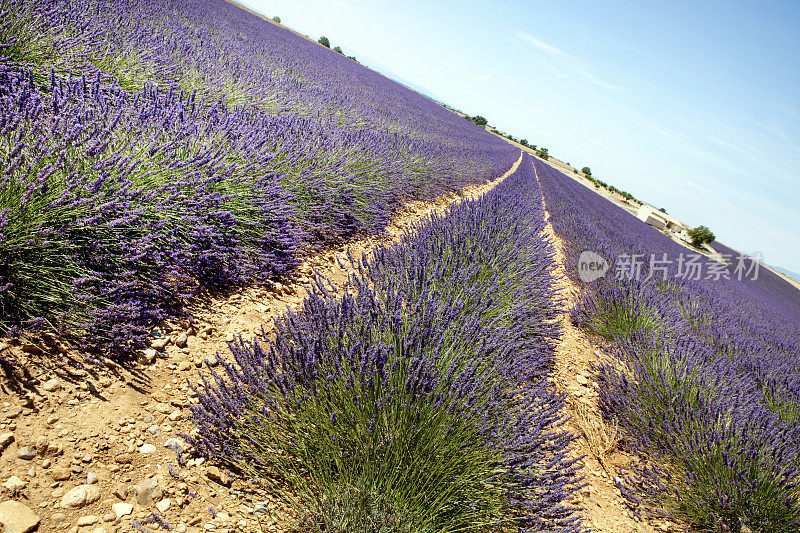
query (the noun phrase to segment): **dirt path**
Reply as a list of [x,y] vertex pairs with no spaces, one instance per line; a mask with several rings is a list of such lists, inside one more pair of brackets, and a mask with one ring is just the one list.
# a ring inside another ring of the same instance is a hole
[[635,458],[617,449],[617,430],[605,423],[598,409],[598,385],[590,370],[592,364],[606,357],[585,332],[573,324],[567,311],[574,303],[580,289],[566,274],[562,241],[556,236],[549,220],[550,216],[543,198],[546,215],[545,233],[555,246],[556,273],[559,292],[564,301],[561,318],[562,338],[556,349],[556,365],[552,378],[557,389],[567,395],[566,412],[571,418],[567,428],[578,436],[572,451],[574,457],[584,456],[582,472],[588,485],[582,489],[573,503],[581,508],[585,526],[598,533],[621,533],[667,531],[671,529],[671,524],[659,522],[652,524],[635,519],[625,506],[621,493],[614,483],[614,479],[618,474],[618,468],[627,466]]
[[313,267],[341,289],[349,273],[344,264],[348,247],[355,258],[369,252],[381,243],[398,239],[405,230],[432,212],[442,211],[466,199],[484,195],[517,169],[523,154],[501,178],[427,203],[413,202],[394,220],[383,237],[360,240],[305,260],[293,282],[270,289],[251,288],[222,299],[198,299],[192,310],[197,320],[193,325],[176,322],[162,326],[141,363],[124,367],[107,361],[107,366],[81,365],[82,355],[69,352],[55,340],[24,344],[0,343],[0,356],[17,361],[0,382],[0,486],[0,522],[7,532],[27,532],[38,522],[40,532],[107,533],[166,529],[158,520],[164,520],[175,532],[225,531],[279,531],[264,518],[276,511],[268,500],[254,509],[241,499],[243,483],[199,459],[188,459],[187,446],[177,435],[192,432],[188,407],[198,401],[187,381],[197,382],[197,372],[217,365],[217,354],[227,355],[226,342],[238,335],[251,339],[288,308],[297,309],[307,292]]

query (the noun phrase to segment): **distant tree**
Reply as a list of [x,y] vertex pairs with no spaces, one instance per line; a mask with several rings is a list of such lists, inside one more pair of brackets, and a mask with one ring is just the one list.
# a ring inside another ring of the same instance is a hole
[[715,236],[711,230],[707,226],[702,225],[688,231],[688,234],[692,241],[692,244],[696,246],[701,246],[707,243],[709,243],[715,240]]
[[347,56],[349,60],[350,59],[358,63],[358,61],[355,56]]
[[272,20],[277,23],[280,24],[281,22],[281,18],[278,16],[274,16]]
[[576,174],[578,174],[578,170],[577,169],[573,169],[573,172]]
[[527,147],[528,146],[528,142],[527,139],[522,139],[518,142],[520,142],[520,144]]
[[531,145],[531,147],[533,150],[537,150],[537,145],[533,144],[535,145]]
[[330,43],[329,39],[325,36],[321,36],[318,41],[318,43],[328,48],[330,48]]
[[545,160],[549,159],[548,149],[544,147],[542,147],[537,150],[536,151],[536,155],[541,158]]
[[334,51],[340,54],[344,55],[343,51],[340,46],[337,46],[333,48]]
[[659,209],[659,211],[665,214],[667,214],[667,210],[663,207]]
[[591,171],[589,167],[587,166],[586,166],[581,169],[581,171],[582,173],[588,176],[591,176]]
[[485,127],[488,123],[487,119],[482,116],[478,115],[470,118],[468,119],[480,127]]

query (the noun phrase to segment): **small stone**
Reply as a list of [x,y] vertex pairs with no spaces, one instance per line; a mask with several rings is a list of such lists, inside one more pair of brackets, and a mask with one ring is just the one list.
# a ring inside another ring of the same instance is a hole
[[129,464],[132,462],[132,458],[130,454],[126,453],[121,453],[123,454],[118,454],[115,458],[115,462],[119,464]]
[[112,505],[112,510],[118,519],[119,518],[131,514],[133,509],[133,504],[123,502],[119,502]]
[[175,343],[179,348],[185,348],[187,345],[188,338],[186,333],[182,333],[176,338]]
[[584,385],[584,386],[588,385],[589,381],[586,376],[580,374],[576,376],[576,380],[580,385]]
[[183,452],[183,446],[180,440],[176,438],[170,438],[164,443],[164,447],[173,451],[179,455]]
[[56,378],[52,378],[44,383],[42,386],[43,389],[48,392],[55,392],[61,390],[62,384],[60,380]]
[[168,342],[168,337],[161,337],[163,338],[158,338],[151,341],[150,346],[153,349],[159,351],[163,351]]
[[205,358],[205,362],[208,366],[213,367],[217,366],[219,364],[219,360],[217,356],[207,356],[209,357]]
[[25,446],[20,448],[17,453],[17,457],[24,460],[31,460],[35,458],[37,453],[36,449],[32,446]]
[[11,476],[4,484],[3,482],[3,486],[12,496],[12,497],[25,488],[26,484],[25,482],[16,476]]
[[19,416],[22,412],[22,408],[18,406],[15,406],[4,412],[2,416],[9,419],[13,419]]
[[96,473],[90,471],[87,475],[87,483],[89,484],[93,484],[97,482],[97,477]]
[[160,433],[161,429],[159,425],[155,424],[157,425],[151,425],[148,429],[148,431],[151,435],[156,436]]
[[180,410],[176,410],[171,413],[170,413],[168,417],[170,421],[176,421],[182,418],[182,413]]
[[88,515],[82,517],[77,520],[77,526],[82,527],[90,526],[96,524],[99,520],[98,516],[92,515]]
[[141,446],[138,451],[143,454],[151,454],[156,452],[157,448],[153,445],[149,443],[146,443]]
[[15,440],[15,437],[13,433],[5,433],[0,436],[0,451],[3,450]]
[[73,509],[82,507],[95,502],[100,499],[100,492],[98,486],[85,484],[76,487],[67,492],[61,499],[61,507]]
[[45,458],[41,463],[41,467],[44,469],[48,469],[51,465],[51,461],[49,458]]
[[138,503],[143,506],[148,506],[155,500],[160,500],[162,495],[162,491],[158,484],[158,477],[144,478],[135,488],[137,500]]
[[145,364],[151,364],[155,361],[158,352],[151,348],[149,348],[142,351],[140,359]]
[[187,361],[183,360],[179,362],[177,367],[179,371],[186,371],[191,369],[192,368],[192,364]]
[[156,504],[156,508],[162,513],[166,512],[168,508],[169,508],[171,504],[171,500],[168,498],[166,498],[161,500]]
[[27,533],[34,530],[39,525],[40,519],[29,507],[22,503],[12,500],[8,500],[0,504],[0,525],[4,533]]
[[128,491],[127,487],[124,485],[119,485],[114,488],[114,489],[112,493],[116,496],[121,500],[125,500],[127,495]]
[[167,403],[160,402],[156,404],[155,409],[157,411],[160,413],[165,414],[165,415],[170,413],[172,409]]
[[222,485],[228,486],[231,482],[230,476],[215,466],[211,466],[206,469],[206,477],[210,480],[218,483]]
[[743,524],[740,528],[740,532],[738,533],[752,533],[752,531],[748,526]]

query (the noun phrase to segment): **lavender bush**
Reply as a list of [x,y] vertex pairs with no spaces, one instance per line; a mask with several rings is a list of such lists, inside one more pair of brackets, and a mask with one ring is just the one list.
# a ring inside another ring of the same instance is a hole
[[312,43],[222,0],[128,0],[116,2],[56,0],[1,0],[0,11],[0,332],[45,326],[80,340],[84,348],[98,347],[123,356],[143,347],[152,324],[183,312],[183,301],[200,291],[263,283],[291,274],[303,253],[359,234],[380,232],[405,201],[429,198],[501,175],[514,161],[514,149],[421,96],[333,52]]
[[[685,521],[700,531],[739,531],[742,525],[759,532],[788,532],[800,529],[800,493],[797,486],[800,444],[800,292],[769,271],[761,268],[757,280],[706,276],[691,281],[678,275],[678,257],[687,250],[550,166],[535,163],[554,229],[564,242],[568,271],[583,288],[571,315],[577,323],[604,338],[610,351],[618,356],[619,364],[604,364],[599,369],[601,409],[626,430],[630,448],[655,461],[633,470],[623,488],[635,512],[664,512]],[[644,269],[639,276],[617,277],[612,269],[604,279],[585,284],[579,280],[577,259],[584,249],[599,253],[612,263],[626,253],[673,260],[666,270]],[[702,259],[703,272],[713,271],[714,261]],[[746,270],[754,266],[750,260],[744,260]]]
[[[562,430],[561,400],[546,381],[558,334],[550,245],[542,241],[543,212],[530,158],[526,157],[516,173],[482,199],[462,203],[446,214],[429,217],[395,245],[381,247],[372,259],[361,259],[345,293],[330,293],[323,279],[298,314],[290,313],[278,321],[275,340],[267,344],[238,341],[230,345],[235,361],[204,386],[193,415],[199,431],[193,444],[205,455],[258,478],[303,512],[311,530],[331,530],[336,524],[365,522],[364,512],[380,523],[400,524],[415,531],[478,531],[490,526],[535,531],[578,531],[580,522],[568,502],[578,486],[575,461],[566,456],[572,437]],[[358,516],[339,516],[343,509]]]

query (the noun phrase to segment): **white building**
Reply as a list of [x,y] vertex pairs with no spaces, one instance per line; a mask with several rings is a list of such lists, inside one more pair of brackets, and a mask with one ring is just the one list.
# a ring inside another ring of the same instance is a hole
[[648,204],[643,204],[638,208],[637,217],[651,226],[662,231],[672,233],[689,242],[688,231],[692,228],[666,213],[659,210],[653,206]]

